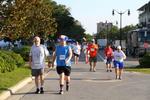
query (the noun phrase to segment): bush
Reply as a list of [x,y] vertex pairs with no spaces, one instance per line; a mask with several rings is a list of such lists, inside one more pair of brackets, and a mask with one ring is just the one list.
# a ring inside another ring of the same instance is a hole
[[7,71],[10,72],[16,68],[17,67],[14,59],[5,53],[6,51],[5,52],[1,51],[0,52],[0,59],[1,57],[0,62],[1,60],[1,66],[0,64],[1,68],[0,66],[0,71],[3,72],[3,73]]
[[25,64],[24,60],[23,59],[20,55],[15,53],[11,51],[8,51],[0,50],[0,72],[5,73],[6,72],[10,72],[14,70],[16,68],[21,66]]
[[6,51],[2,51],[11,57],[15,60],[15,65],[16,63],[17,67],[23,66],[25,63],[25,62],[21,56],[20,54],[17,54],[11,51],[10,52]]
[[0,72],[4,73],[6,71],[5,67],[6,69],[5,64],[5,62],[3,58],[0,56],[0,63],[1,61],[0,66]]
[[15,48],[12,50],[16,53],[20,54],[22,56],[25,61],[29,61],[29,57],[30,47],[28,46],[24,46],[21,48]]
[[150,68],[150,52],[148,53],[146,53],[140,60],[139,59],[140,67]]

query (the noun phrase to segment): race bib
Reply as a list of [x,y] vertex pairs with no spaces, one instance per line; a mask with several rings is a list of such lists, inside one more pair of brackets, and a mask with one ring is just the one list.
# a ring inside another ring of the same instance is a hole
[[117,56],[116,59],[118,61],[120,61],[122,58],[119,56]]
[[65,55],[60,55],[59,58],[61,60],[65,60]]
[[95,51],[95,49],[93,48],[91,48],[91,51]]

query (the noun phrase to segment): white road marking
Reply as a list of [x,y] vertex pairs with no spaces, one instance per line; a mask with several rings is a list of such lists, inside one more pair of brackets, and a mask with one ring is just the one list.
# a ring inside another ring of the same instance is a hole
[[88,79],[86,80],[82,80],[85,81],[89,82],[102,83],[115,82],[119,82],[123,80],[94,80],[90,79],[92,80]]

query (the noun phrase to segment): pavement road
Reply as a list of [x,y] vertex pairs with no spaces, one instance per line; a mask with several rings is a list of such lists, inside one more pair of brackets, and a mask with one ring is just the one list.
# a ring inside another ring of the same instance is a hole
[[[112,72],[106,72],[105,65],[100,56],[101,56],[100,54],[98,58],[99,62],[97,64],[97,68],[96,72],[89,72],[89,65],[84,63],[82,58],[81,56],[81,61],[77,64],[72,64],[71,83],[71,87],[69,92],[65,92],[62,96],[58,94],[59,90],[59,83],[58,78],[59,76],[57,75],[55,70],[53,70],[49,71],[49,72],[45,78],[45,86],[44,84],[45,93],[43,94],[34,94],[35,89],[34,81],[33,81],[17,92],[7,99],[8,100],[150,100],[150,75],[138,73],[128,72],[125,71],[123,74],[123,79],[121,80],[115,80],[114,68]],[[130,62],[126,61],[126,64],[129,66],[134,65]],[[134,61],[136,65],[137,63],[138,62]]]

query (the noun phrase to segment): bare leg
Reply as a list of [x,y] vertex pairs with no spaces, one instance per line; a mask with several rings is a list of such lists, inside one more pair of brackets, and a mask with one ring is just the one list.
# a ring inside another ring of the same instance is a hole
[[43,88],[44,82],[44,75],[40,75],[40,81],[41,85],[40,92],[42,95],[44,92]]
[[75,60],[75,64],[77,64],[77,56],[73,56],[76,58],[74,58]]
[[122,76],[123,69],[119,69],[119,79],[121,79],[121,74]]
[[112,72],[112,64],[110,62],[109,67],[110,72]]
[[39,76],[35,76],[35,84],[38,89],[39,87]]
[[35,93],[38,94],[40,92],[39,85],[40,81],[39,83],[39,76],[35,76],[35,82],[36,88],[37,88]]
[[60,75],[60,81],[59,79],[60,86],[60,90],[59,94],[63,94],[63,89],[65,78],[64,73],[63,73],[61,74]]
[[109,64],[107,62],[106,67],[108,73],[109,70]]
[[96,69],[96,62],[94,62],[93,65],[93,70],[95,73]]
[[76,64],[78,64],[79,58],[80,57],[76,57]]
[[92,71],[92,62],[90,62],[90,71]]
[[44,83],[44,75],[40,75],[40,77],[41,87],[43,87]]
[[118,79],[119,73],[119,69],[117,68],[115,68],[116,79]]
[[66,90],[69,91],[69,86],[70,80],[70,76],[65,76],[66,84]]

